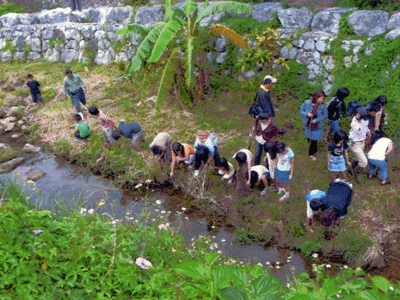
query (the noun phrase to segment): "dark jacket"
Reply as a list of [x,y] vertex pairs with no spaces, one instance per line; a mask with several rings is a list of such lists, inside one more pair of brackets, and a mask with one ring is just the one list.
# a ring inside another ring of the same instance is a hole
[[260,122],[258,118],[257,118],[255,122],[254,128],[255,130],[254,134],[257,136],[262,136],[262,137],[266,142],[266,144],[271,142],[275,142],[277,140],[278,136],[278,130],[277,126],[273,120],[264,130],[262,130]]
[[335,97],[327,104],[328,119],[332,121],[336,121],[340,119],[341,114],[346,112],[346,107],[344,101],[339,99],[336,97]]
[[335,211],[338,218],[345,216],[347,213],[347,209],[351,203],[352,197],[353,192],[350,186],[344,182],[334,182],[330,184],[328,192],[325,198],[321,199],[323,205],[321,210],[327,209],[332,207]]
[[258,89],[256,97],[257,103],[262,109],[263,111],[268,112],[274,117],[275,117],[275,114],[273,106],[270,95],[270,91],[266,91],[261,85]]

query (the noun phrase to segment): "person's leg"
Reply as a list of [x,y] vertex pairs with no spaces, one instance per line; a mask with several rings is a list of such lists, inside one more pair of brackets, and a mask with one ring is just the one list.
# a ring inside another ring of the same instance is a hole
[[81,1],[79,0],[75,0],[76,2],[76,6],[79,12],[80,11],[82,10],[81,4]]
[[378,167],[380,172],[379,173],[379,179],[383,182],[388,179],[387,172],[387,164],[385,160],[377,160],[376,163],[377,167]]
[[77,0],[71,0],[71,10],[74,11],[76,10],[76,5],[75,1]]
[[369,159],[368,158],[369,168],[369,177],[371,180],[376,172],[376,169],[375,160]]
[[141,152],[142,152],[142,150],[140,146],[138,144],[142,138],[142,135],[143,131],[139,131],[138,133],[134,134],[133,133],[132,139],[132,143],[131,141],[132,146],[136,151]]
[[82,104],[86,106],[86,99],[85,94],[83,88],[79,88],[77,93],[79,98],[79,100]]
[[77,113],[80,113],[81,112],[81,108],[79,102],[80,101],[79,98],[79,94],[77,93],[73,94],[71,94],[71,99],[73,104],[75,108]]
[[81,139],[81,137],[79,131],[75,131],[74,133],[74,137]]
[[268,184],[267,177],[264,173],[261,177],[261,181],[263,182],[264,186],[264,188],[262,192],[261,193],[262,196],[266,194],[267,192]]
[[317,152],[318,145],[318,141],[316,140],[311,140],[310,145],[309,152],[309,156],[314,157]]
[[111,144],[113,145],[116,144],[117,141],[112,137],[112,128],[107,128],[103,130],[103,134],[106,140],[107,141]]
[[256,149],[255,160],[255,165],[259,165],[261,160],[262,153],[264,148],[264,145],[261,144],[256,141],[255,144],[256,144],[256,148],[255,151]]
[[331,182],[334,182],[336,178],[335,172],[330,172],[331,174],[330,179],[331,177]]

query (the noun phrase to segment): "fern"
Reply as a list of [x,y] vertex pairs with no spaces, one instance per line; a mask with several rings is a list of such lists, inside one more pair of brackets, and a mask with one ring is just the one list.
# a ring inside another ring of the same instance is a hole
[[187,40],[185,56],[185,73],[186,85],[188,88],[194,85],[194,43],[195,41],[193,37],[189,37]]
[[161,108],[167,96],[167,93],[173,82],[175,75],[177,66],[177,62],[179,59],[179,55],[180,51],[179,48],[174,48],[169,58],[163,71],[162,77],[160,82],[159,85],[156,103],[155,107],[157,110]]
[[167,46],[170,42],[175,36],[176,32],[184,25],[183,21],[176,18],[172,18],[163,28],[153,48],[151,56],[149,60],[150,63],[156,63],[165,51],[167,47]]
[[246,40],[239,34],[225,25],[217,24],[215,25],[210,27],[210,30],[215,33],[222,35],[226,37],[231,41],[238,46],[242,48],[248,48],[248,44]]
[[224,2],[219,2],[211,4],[210,6],[200,11],[197,17],[196,22],[197,23],[201,21],[202,19],[211,15],[222,13],[231,14],[237,14],[248,15],[252,12],[254,8],[250,5],[233,1],[222,1]]
[[137,50],[136,54],[132,60],[131,64],[129,66],[128,74],[130,75],[135,72],[136,72],[140,69],[142,65],[144,60],[148,57],[148,55],[152,49],[153,46],[156,42],[159,36],[165,25],[165,23],[159,23],[156,27],[151,30],[139,46]]

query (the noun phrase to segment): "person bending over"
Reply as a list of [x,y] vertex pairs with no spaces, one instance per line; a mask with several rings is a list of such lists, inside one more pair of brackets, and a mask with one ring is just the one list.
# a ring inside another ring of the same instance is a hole
[[193,147],[188,144],[184,143],[182,144],[178,142],[173,142],[172,145],[172,150],[171,169],[170,176],[173,177],[175,165],[180,163],[184,163],[186,165],[190,165],[193,163],[195,156],[195,152],[193,148]]
[[268,170],[265,166],[261,165],[251,166],[250,181],[250,188],[252,189],[257,186],[259,186],[262,182],[264,186],[264,188],[260,195],[262,196],[266,195],[267,191],[268,183],[267,178],[268,180],[269,174]]
[[221,158],[217,166],[216,167],[218,170],[220,175],[222,175],[222,179],[228,181],[228,183],[232,183],[235,172],[233,165],[224,158]]
[[127,123],[123,120],[121,120],[119,126],[118,130],[114,131],[113,135],[114,139],[118,140],[121,136],[123,136],[128,139],[132,139],[131,143],[134,149],[137,151],[141,152],[142,150],[138,143],[144,141],[144,130],[140,123],[137,122],[133,123]]
[[374,133],[371,141],[372,147],[368,153],[369,173],[369,179],[374,179],[377,171],[380,170],[379,176],[380,181],[381,179],[381,185],[386,185],[391,183],[388,178],[387,169],[387,163],[386,158],[393,150],[393,141],[386,137],[386,134],[382,131],[378,131]]
[[76,123],[77,121],[76,130],[74,134],[75,137],[81,139],[86,139],[89,137],[91,130],[90,132],[90,128],[87,122],[88,121],[83,121],[81,116],[80,114],[76,114],[75,117]]
[[115,144],[117,142],[116,141],[113,136],[113,132],[116,128],[115,121],[111,118],[107,116],[101,111],[96,107],[90,107],[88,110],[90,115],[96,116],[100,122],[100,124],[102,128],[103,135],[106,141],[111,144]]
[[[240,189],[240,182],[243,181],[248,185],[250,185],[250,181],[251,163],[253,155],[252,154],[250,150],[246,149],[242,149],[233,155],[233,157],[237,163],[237,178],[236,189]],[[246,181],[246,176],[243,174],[247,174],[248,181],[247,179]]]
[[157,158],[159,164],[162,165],[165,161],[170,162],[172,157],[171,152],[171,137],[168,133],[164,132],[161,132],[155,137],[149,147],[151,151]]

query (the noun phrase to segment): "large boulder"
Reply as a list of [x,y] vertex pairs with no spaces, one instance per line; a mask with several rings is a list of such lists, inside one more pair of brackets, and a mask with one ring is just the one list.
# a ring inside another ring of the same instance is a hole
[[69,8],[61,9],[63,8],[56,8],[58,9],[48,10],[44,10],[37,14],[38,18],[38,19],[41,24],[54,24],[68,22],[70,21],[70,15],[71,9]]
[[27,175],[27,179],[32,181],[36,181],[46,176],[46,173],[43,171],[39,170],[35,170],[31,172]]
[[0,24],[4,27],[13,27],[17,25],[31,25],[36,23],[38,18],[36,14],[28,14],[14,13],[10,13],[0,17]]
[[10,172],[14,169],[24,161],[24,158],[22,157],[18,157],[20,158],[16,158],[2,164],[0,164],[0,173],[6,173]]
[[78,59],[78,52],[76,50],[72,49],[66,49],[61,53],[60,57],[60,61],[64,63],[69,63]]
[[150,24],[164,20],[165,12],[164,6],[160,5],[154,5],[156,6],[149,7],[143,6],[138,9],[136,13],[135,19],[135,23],[137,24],[144,25]]
[[324,52],[328,49],[330,48],[330,42],[334,39],[334,35],[323,31],[310,31],[300,36],[299,40],[295,41],[293,43],[296,47],[301,48],[304,50],[312,51],[316,50],[320,52]]
[[262,3],[254,5],[253,4],[254,9],[252,12],[252,18],[257,21],[262,22],[269,22],[273,20],[275,16],[274,15],[275,12],[278,12],[283,9],[283,7],[282,3],[278,2],[264,2],[266,3]]
[[350,11],[355,11],[355,8],[341,8],[333,7],[335,8],[330,8],[317,13],[314,17],[312,21],[311,26],[312,30],[319,30],[335,34],[337,34],[339,30],[339,21],[342,16],[346,13]]
[[303,29],[310,28],[312,20],[314,15],[311,11],[306,8],[297,9],[295,8],[288,8],[290,9],[281,10],[278,12],[278,16],[280,21],[284,28]]
[[376,36],[384,33],[387,28],[389,16],[388,12],[380,11],[373,11],[361,10],[353,13],[349,16],[348,21],[354,30],[355,34],[360,35]]
[[387,28],[390,29],[400,29],[400,13],[394,13],[390,18],[388,22]]
[[22,150],[24,152],[28,152],[26,153],[33,152],[35,153],[40,151],[41,149],[41,147],[35,146],[31,144],[27,143],[28,144],[25,144]]
[[385,35],[385,39],[389,39],[392,40],[398,37],[399,35],[400,37],[400,28],[392,30],[390,32]]

